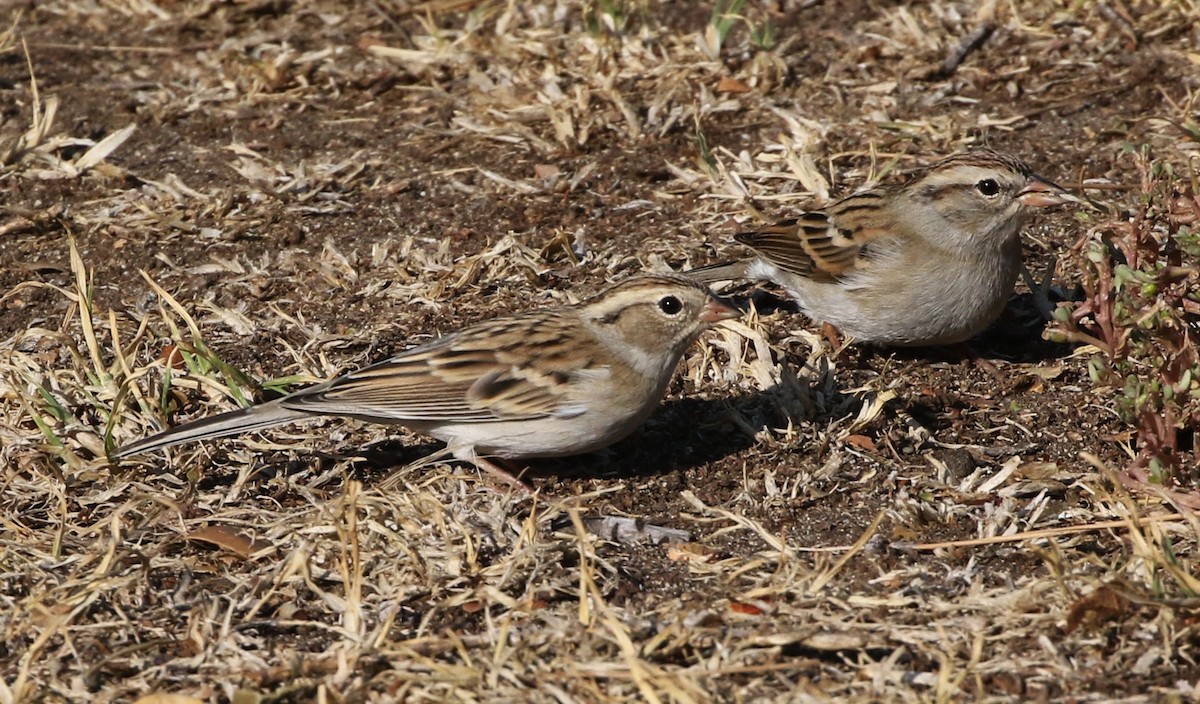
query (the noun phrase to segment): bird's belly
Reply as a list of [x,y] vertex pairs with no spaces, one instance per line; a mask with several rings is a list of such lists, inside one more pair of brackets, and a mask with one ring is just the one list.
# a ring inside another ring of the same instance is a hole
[[1017,271],[1015,266],[995,268],[989,271],[971,270],[950,273],[933,271],[883,283],[866,281],[853,285],[806,282],[788,288],[801,307],[815,320],[832,324],[844,334],[860,341],[896,346],[918,346],[951,344],[964,341],[983,330],[1000,315],[1013,291]]
[[512,459],[567,456],[585,453],[605,447],[630,434],[642,422],[642,417],[610,420],[612,422],[598,422],[585,414],[570,418],[551,417],[529,420],[447,424],[423,430],[428,434],[447,443],[450,448],[472,448],[480,455]]

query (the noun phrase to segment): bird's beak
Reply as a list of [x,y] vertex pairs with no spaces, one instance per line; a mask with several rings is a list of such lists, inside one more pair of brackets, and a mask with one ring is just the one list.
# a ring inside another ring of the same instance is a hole
[[1059,205],[1068,203],[1085,204],[1082,199],[1068,192],[1060,186],[1038,176],[1034,176],[1018,195],[1018,199],[1022,204],[1032,207],[1043,207]]
[[699,319],[705,323],[716,323],[725,320],[736,318],[742,315],[741,311],[727,303],[714,297],[709,299],[700,313]]

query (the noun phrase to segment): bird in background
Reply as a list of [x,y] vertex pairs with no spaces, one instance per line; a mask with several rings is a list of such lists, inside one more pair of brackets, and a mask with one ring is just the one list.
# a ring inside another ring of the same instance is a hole
[[344,416],[376,423],[397,424],[446,442],[448,454],[519,485],[513,475],[491,462],[581,454],[610,445],[631,433],[649,416],[661,400],[683,354],[705,329],[720,321],[737,317],[741,312],[718,298],[705,286],[684,276],[655,274],[625,279],[580,304],[532,311],[489,320],[403,352],[384,361],[262,404],[188,422],[127,445],[113,453],[117,459],[185,443],[242,434],[320,416]]
[[983,330],[1000,315],[1013,291],[1021,266],[1020,230],[1035,209],[1084,201],[1037,174],[1022,160],[993,150],[979,150],[947,157],[901,186],[881,186],[857,193],[776,225],[735,235],[734,239],[754,251],[750,258],[691,270],[686,274],[704,283],[745,279],[767,281],[781,286],[811,319],[832,325],[857,341],[888,346],[928,346],[961,343]]

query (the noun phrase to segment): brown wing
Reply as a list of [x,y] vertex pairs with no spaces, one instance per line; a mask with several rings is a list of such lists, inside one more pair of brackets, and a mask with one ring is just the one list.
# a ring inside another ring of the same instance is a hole
[[750,247],[763,259],[786,271],[818,281],[830,282],[846,275],[859,266],[867,254],[868,245],[883,235],[879,214],[886,197],[883,191],[867,191],[836,202],[823,211],[809,211],[797,218],[755,231],[734,235],[737,241]]
[[552,311],[540,311],[519,316],[494,320],[448,336],[284,399],[285,407],[312,413],[353,416],[384,422],[425,421],[482,422],[576,415],[586,410],[572,404],[567,394],[573,371],[563,354],[530,355],[530,346],[555,351],[557,342],[569,335],[571,326],[579,324],[574,316]]

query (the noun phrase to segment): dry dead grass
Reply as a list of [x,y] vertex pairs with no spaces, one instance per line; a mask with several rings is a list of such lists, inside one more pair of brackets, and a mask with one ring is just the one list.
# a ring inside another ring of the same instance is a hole
[[[1138,197],[1119,142],[1147,143],[1187,175],[1197,151],[1194,2],[811,3],[747,6],[722,19],[710,7],[628,3],[377,2],[354,8],[316,1],[195,4],[126,0],[42,3],[0,24],[1,89],[16,109],[0,109],[0,247],[5,248],[0,356],[0,701],[125,701],[155,692],[208,701],[725,701],[1196,700],[1197,518],[1165,495],[1127,493],[1118,477],[1131,438],[1113,423],[1108,391],[1088,385],[1084,355],[996,362],[1005,382],[973,367],[833,351],[796,316],[778,312],[723,326],[690,354],[663,420],[612,452],[580,461],[583,476],[544,479],[535,498],[499,494],[467,468],[416,461],[434,449],[402,431],[330,421],[111,465],[105,451],[177,417],[200,415],[382,356],[380,351],[505,310],[571,300],[633,270],[676,268],[729,254],[728,220],[765,219],[983,140],[1026,155],[1050,176],[1091,191],[1113,214]],[[595,518],[624,515],[687,532],[688,539],[657,545],[609,540]],[[1034,271],[1083,234],[1090,223],[1062,215],[1029,232]],[[993,33],[948,76],[932,74],[985,26]]]

